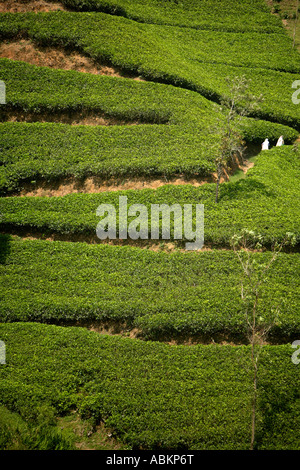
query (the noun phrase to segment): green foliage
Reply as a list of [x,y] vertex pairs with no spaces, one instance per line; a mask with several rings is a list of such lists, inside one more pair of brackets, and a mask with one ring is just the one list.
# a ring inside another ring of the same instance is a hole
[[[86,194],[80,193],[57,197],[6,197],[0,199],[0,209],[1,215],[0,226],[1,230],[35,231],[65,235],[79,234],[96,236],[96,227],[100,219],[96,214],[98,206],[105,203],[113,204],[117,211],[120,195],[127,196],[128,207],[136,203],[144,204],[150,214],[152,204],[189,204],[204,204],[205,244],[217,247],[230,247],[231,237],[243,229],[254,230],[263,236],[265,247],[270,247],[275,241],[280,242],[288,231],[296,235],[296,244],[299,245],[299,219],[298,208],[296,203],[299,191],[299,158],[289,145],[262,151],[256,159],[256,164],[247,174],[245,178],[236,182],[223,183],[220,188],[219,203],[214,203],[215,184],[207,184],[199,187],[166,185],[155,189],[133,190]],[[171,240],[174,234],[171,229]]]
[[36,422],[27,422],[19,416],[23,413],[26,406],[30,407],[30,401],[22,409],[21,413],[9,411],[5,406],[0,405],[0,450],[76,450],[70,438],[68,439],[54,426],[56,418],[53,413],[53,421],[49,423],[45,414],[45,410],[50,409],[49,405],[44,405],[40,408],[43,412],[42,417],[37,408],[36,412],[39,418]]
[[[53,179],[66,176],[84,177],[92,174],[106,177],[128,175],[167,175],[182,173],[188,175],[192,174],[209,175],[213,168],[212,162],[213,142],[217,137],[215,134],[207,137],[209,130],[217,115],[221,115],[214,104],[197,94],[157,83],[141,83],[131,80],[112,77],[97,77],[79,73],[45,69],[3,59],[0,63],[1,76],[5,81],[7,89],[7,104],[3,112],[21,110],[26,113],[61,112],[72,113],[86,111],[90,113],[127,122],[152,122],[156,125],[93,127],[45,124],[2,123],[3,139],[1,143],[1,167],[0,186],[5,190],[16,190],[23,179],[49,178]],[[291,137],[293,133],[292,129],[285,129]],[[168,125],[158,125],[168,121]]]
[[281,129],[281,135],[285,135],[285,143],[288,144],[292,143],[298,136],[298,131],[287,126],[277,124],[262,120],[250,118],[244,118],[241,122],[241,130],[244,140],[248,143],[252,143],[261,144],[267,136],[269,140],[271,147],[275,145],[278,139],[278,134]]
[[[6,106],[0,110],[4,113],[11,110],[39,113],[44,112],[59,112],[63,111],[76,112],[88,109],[90,113],[95,112],[101,116],[123,120],[130,122],[135,121],[157,123],[176,122],[176,116],[171,120],[171,115],[177,111],[177,120],[186,102],[186,98],[179,89],[173,92],[165,86],[153,83],[147,83],[145,87],[140,83],[132,80],[106,76],[99,77],[74,71],[53,70],[7,59],[0,59],[0,75],[7,88],[7,95]],[[199,96],[195,95],[194,113],[196,104],[202,106],[204,110],[213,108],[208,102]]]
[[[217,117],[221,117],[215,105],[202,97],[200,93],[213,100],[226,99],[228,88],[226,78],[242,75],[251,80],[251,92],[265,97],[261,111],[252,113],[258,117],[297,127],[299,123],[299,108],[291,104],[291,85],[299,68],[299,57],[296,52],[291,56],[289,40],[282,30],[273,34],[247,32],[241,33],[208,31],[137,23],[121,17],[102,13],[83,13],[57,12],[49,14],[8,14],[0,16],[0,31],[3,38],[25,35],[41,45],[50,45],[79,50],[98,61],[115,65],[124,70],[176,86],[166,86],[156,83],[137,82],[124,78],[91,76],[73,71],[51,70],[5,59],[0,60],[0,77],[5,81],[7,90],[7,105],[2,110],[4,120],[7,112],[36,113],[37,118],[44,113],[64,113],[90,113],[127,122],[135,121],[152,125],[134,126],[115,129],[70,129],[66,126],[32,124],[31,126],[4,124],[2,128],[5,138],[1,150],[0,188],[3,192],[18,190],[23,180],[52,179],[68,176],[82,177],[96,175],[105,177],[129,175],[169,176],[176,174],[206,176],[212,172],[215,150],[214,144],[219,138],[214,131]],[[274,140],[283,134],[287,144],[296,139],[297,132],[288,127],[261,120],[248,119],[244,121],[245,139],[249,142],[260,142],[267,135]],[[172,3],[159,8],[170,12],[189,11],[193,16],[203,8],[219,18],[219,12],[211,2],[199,5],[188,2],[180,6]],[[266,8],[259,1],[259,15],[266,15],[270,25],[274,21]],[[137,10],[157,9],[151,1],[133,6]],[[236,14],[236,9],[226,3],[226,15]],[[248,17],[254,7],[245,1],[244,10]],[[196,91],[181,90],[178,86]],[[113,9],[119,5],[111,3]]]
[[240,32],[252,31],[269,32],[280,31],[281,27],[280,23],[277,18],[272,17],[269,12],[263,0],[250,1],[246,0],[239,2],[238,21],[236,16],[237,8],[230,0],[219,0],[217,4],[212,0],[199,1],[195,0],[183,0],[179,2],[172,0],[163,2],[158,0],[138,0],[133,3],[129,0],[62,0],[63,5],[77,11],[98,11],[108,13],[112,15],[122,16],[139,22],[160,24],[186,27],[200,29],[208,29],[224,31],[242,31]]
[[[52,242],[1,238],[2,251],[8,253],[0,268],[1,282],[3,286],[0,307],[0,320],[4,322],[19,321],[34,321],[61,324],[86,324],[111,322],[124,323],[130,328],[137,327],[145,338],[152,339],[197,336],[207,339],[231,338],[245,341],[247,328],[245,319],[243,302],[240,295],[240,268],[234,253],[230,251],[212,251],[200,253],[160,253],[129,247],[116,247],[104,245],[89,245],[82,243]],[[269,334],[270,339],[292,338],[300,329],[298,314],[299,308],[299,291],[296,274],[299,270],[299,255],[282,253],[277,265],[268,275],[262,302],[263,315],[268,316],[275,302],[280,308],[279,320]],[[260,264],[269,261],[270,253],[256,253],[253,258]],[[60,410],[64,412],[64,396],[57,395]]]
[[92,176],[98,176],[102,178],[116,178],[141,176],[156,177],[166,177],[183,174],[187,176],[196,175],[203,177],[210,175],[213,170],[212,155],[213,136],[206,138],[202,132],[197,133],[178,126],[154,126],[150,125],[134,126],[109,126],[91,127],[85,126],[73,127],[65,124],[35,123],[2,123],[0,127],[3,134],[1,141],[2,152],[0,158],[0,184],[2,195],[8,191],[17,191],[21,189],[24,183],[34,180],[54,181],[60,178],[69,177],[75,177],[79,182],[81,178]]
[[[40,123],[0,123],[1,139],[0,170],[0,190],[2,194],[20,190],[25,182],[38,181],[54,181],[61,178],[73,177],[79,180],[91,176],[98,176],[102,178],[113,178],[142,176],[155,177],[171,177],[175,175],[206,177],[210,175],[214,169],[215,142],[213,133],[206,135],[204,121],[200,115],[198,125],[194,127],[144,125],[138,126],[105,126],[95,127],[83,126],[75,127],[64,124]],[[268,135],[272,144],[276,143],[279,136],[284,135],[286,143],[291,142],[296,138],[297,132],[288,127],[260,121],[244,119],[242,131],[248,143],[258,144]]]
[[[226,76],[235,77],[241,74],[252,80],[250,92],[256,95],[263,94],[265,100],[258,117],[297,127],[300,121],[299,107],[294,106],[291,100],[291,86],[300,70],[300,61],[298,53],[292,50],[292,41],[285,33],[277,18],[273,18],[266,9],[265,14],[272,25],[272,32],[245,32],[199,31],[192,28],[139,23],[122,17],[100,13],[57,12],[41,14],[2,15],[0,26],[0,34],[4,39],[23,34],[43,46],[57,46],[78,50],[98,61],[118,66],[124,71],[135,73],[153,81],[159,81],[195,91],[214,101],[218,101],[227,94]],[[230,9],[237,17],[231,23],[241,25],[243,22],[235,6]],[[280,29],[273,29],[274,20]],[[208,22],[213,23],[210,16]],[[219,6],[217,12],[219,18]]]
[[[22,415],[27,402],[33,408],[54,405],[57,396],[70,387],[76,390],[76,408],[85,417],[95,417],[96,422],[102,420],[107,428],[130,448],[137,449],[241,450],[247,449],[249,445],[251,381],[247,369],[249,361],[249,346],[202,345],[186,347],[100,335],[80,328],[71,328],[25,323],[14,323],[0,325],[0,337],[7,343],[8,357],[7,366],[0,368],[1,403],[10,408],[14,401],[14,412]],[[261,402],[259,410],[260,436],[256,444],[258,449],[299,449],[299,427],[293,425],[299,420],[299,369],[291,362],[291,345],[264,347],[262,354]],[[21,390],[30,385],[31,394],[24,394],[22,403],[17,385]],[[2,392],[9,384],[13,385],[9,399]],[[71,398],[68,404],[70,411],[75,406]],[[55,381],[46,381],[45,377],[55,376]],[[54,406],[55,412],[58,416],[61,411]],[[270,408],[275,410],[270,420]],[[277,430],[284,429],[282,434]]]
[[[245,341],[247,328],[240,291],[240,268],[232,251],[216,250],[198,253],[157,253],[137,248],[17,239],[0,236],[0,277],[3,288],[0,297],[0,339],[6,344],[6,364],[0,365],[0,449],[72,450],[74,441],[56,429],[56,418],[75,410],[92,424],[102,422],[130,449],[247,449],[250,441],[252,384],[249,372],[250,347],[225,345],[171,346],[150,340],[194,339],[200,341]],[[0,79],[6,82],[8,105],[0,110],[2,121],[15,112],[37,116],[87,113],[141,125],[89,128],[47,123],[1,123],[0,193],[21,190],[23,182],[95,175],[104,177],[193,175],[206,176],[212,172],[218,133],[212,131],[221,114],[218,106],[228,95],[227,77],[243,76],[251,80],[250,93],[264,96],[263,106],[242,122],[242,137],[250,143],[259,143],[268,136],[273,146],[281,134],[288,145],[296,139],[300,123],[300,108],[292,104],[292,85],[300,71],[300,60],[282,27],[280,19],[271,14],[264,0],[221,1],[97,0],[62,0],[63,5],[76,11],[0,15],[0,39],[30,38],[38,45],[76,50],[95,60],[152,81],[140,83],[127,78],[92,76],[73,71],[51,70],[5,59],[0,59]],[[299,155],[296,147],[287,146],[261,153],[243,181],[222,184],[218,207],[213,203],[214,185],[177,187],[168,185],[157,190],[131,191],[108,194],[75,194],[59,198],[0,198],[1,231],[40,232],[62,236],[95,235],[97,205],[107,202],[117,205],[119,194],[127,195],[129,205],[138,202],[150,207],[151,203],[203,203],[205,207],[205,243],[220,247],[229,246],[232,235],[244,228],[262,233],[261,245],[268,248],[281,241],[288,231],[296,234],[296,251],[299,246]],[[256,449],[299,449],[299,367],[291,361],[292,348],[288,345],[262,347],[258,392]],[[279,254],[277,265],[269,270],[263,289],[261,319],[268,321],[275,303],[281,311],[268,336],[269,341],[291,341],[299,336],[299,252]],[[81,328],[69,328],[65,325],[95,324],[135,328],[146,341],[100,335]],[[255,266],[263,266],[270,260],[270,252],[250,254]],[[44,323],[63,324],[64,328]]]
[[[15,15],[5,15],[2,21],[3,26],[0,30],[2,37],[11,36],[10,27],[15,35],[17,23],[21,32],[25,32],[39,44],[49,46],[49,39],[51,44],[82,49],[94,58],[123,61],[123,65],[130,71],[131,66],[136,67],[136,60],[138,56],[142,66],[149,65],[150,57],[149,45],[151,45],[151,54],[157,59],[150,69],[159,64],[168,64],[176,58],[182,60],[187,58],[187,63],[208,62],[231,65],[259,67],[294,72],[299,71],[300,63],[296,52],[289,51],[289,57],[284,57],[292,42],[283,32],[282,27],[277,33],[276,29],[271,32],[243,32],[201,31],[188,28],[170,27],[136,23],[123,18],[102,14],[87,13],[83,14],[64,12],[56,12],[49,15],[44,13],[34,14],[23,14],[15,19]],[[163,62],[158,53],[161,46],[164,51],[171,53],[171,57],[165,57]],[[116,39],[124,32],[122,44],[118,46]],[[276,48],[271,55],[269,51],[276,41]],[[106,44],[100,44],[101,39],[107,39]],[[93,41],[87,36],[93,33]],[[139,49],[137,50],[137,40],[139,38]],[[124,58],[119,55],[122,49]],[[253,55],[253,47],[257,48]],[[237,22],[242,23],[240,17]]]
[[[143,83],[112,77],[97,77],[75,72],[52,70],[3,59],[0,63],[0,74],[7,86],[7,104],[3,112],[8,109],[31,113],[58,113],[63,112],[70,113],[86,111],[98,115],[128,121],[149,121],[158,124],[133,126],[76,126],[48,123],[4,123],[0,125],[3,136],[1,140],[0,173],[0,188],[2,192],[19,190],[22,181],[41,179],[51,180],[69,176],[79,178],[94,175],[106,178],[125,176],[169,176],[179,174],[187,176],[196,175],[203,177],[210,175],[214,167],[214,158],[219,137],[217,131],[217,120],[222,121],[223,116],[217,106],[196,93],[156,83]],[[289,127],[244,117],[241,128],[247,141],[256,143],[268,135],[271,142],[283,134],[287,145],[297,138],[297,131]]]

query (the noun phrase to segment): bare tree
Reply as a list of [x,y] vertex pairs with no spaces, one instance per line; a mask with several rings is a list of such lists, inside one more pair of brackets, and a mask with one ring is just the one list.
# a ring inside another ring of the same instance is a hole
[[296,8],[295,19],[293,34],[293,48],[295,48],[296,37],[296,33],[298,21],[299,15],[299,0],[297,0]]
[[224,118],[218,122],[218,127],[217,132],[220,136],[220,145],[216,151],[217,155],[215,161],[217,177],[215,202],[218,203],[219,185],[222,177],[227,169],[229,164],[234,162],[235,157],[242,161],[246,147],[239,128],[241,120],[247,115],[258,109],[258,104],[263,100],[262,95],[256,97],[249,92],[250,81],[244,76],[232,78],[227,77],[226,80],[229,87],[229,95],[222,98],[221,103],[221,108]]
[[254,449],[256,429],[257,393],[259,361],[261,351],[270,330],[276,323],[278,319],[279,310],[279,306],[273,306],[271,314],[268,318],[262,318],[261,311],[262,288],[266,279],[266,275],[272,265],[278,257],[284,246],[295,244],[295,237],[292,233],[288,233],[280,244],[275,244],[272,249],[270,258],[268,262],[264,264],[258,265],[252,254],[252,249],[261,250],[262,246],[262,237],[256,234],[252,231],[245,230],[239,235],[232,236],[232,247],[238,259],[242,269],[241,290],[241,296],[245,304],[245,311],[247,326],[247,335],[250,346],[251,354],[252,387],[251,420],[251,435],[250,450]]

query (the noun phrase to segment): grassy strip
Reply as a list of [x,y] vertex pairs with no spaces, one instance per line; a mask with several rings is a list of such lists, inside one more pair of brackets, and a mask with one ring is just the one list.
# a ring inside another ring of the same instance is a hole
[[[238,347],[213,345],[209,346],[174,347],[154,342],[144,342],[123,338],[102,336],[83,329],[34,324],[17,323],[0,325],[0,336],[7,346],[7,364],[0,367],[0,401],[12,412],[20,414],[24,421],[36,423],[42,409],[45,415],[62,415],[76,408],[82,417],[97,423],[101,420],[122,441],[131,449],[156,449],[223,450],[228,449],[241,450],[249,448],[251,426],[250,409],[252,385],[250,372],[246,370],[250,363],[250,348],[245,346]],[[264,347],[261,354],[258,381],[258,423],[256,449],[299,449],[299,391],[298,387],[299,367],[292,362],[291,356],[294,351],[290,345]]]
[[[264,238],[266,248],[276,241],[281,241],[287,232],[294,232],[299,246],[299,210],[297,202],[299,195],[299,156],[289,145],[261,152],[257,158],[255,165],[242,180],[222,184],[218,204],[214,203],[215,184],[207,184],[197,188],[190,185],[179,186],[167,185],[154,189],[120,191],[94,194],[71,194],[60,197],[8,197],[0,199],[0,210],[2,215],[0,226],[1,230],[39,231],[66,235],[79,234],[90,236],[96,236],[96,227],[101,219],[95,214],[98,206],[106,203],[113,204],[118,214],[119,196],[127,196],[127,208],[136,203],[145,205],[148,212],[148,220],[150,222],[151,204],[180,204],[182,208],[184,204],[204,204],[205,244],[215,246],[229,246],[232,235],[245,228],[261,233]],[[172,229],[170,239],[174,239]],[[128,217],[129,222],[135,217]],[[152,237],[149,230],[148,237]]]
[[[0,269],[3,291],[0,306],[0,320],[9,322],[16,321],[35,321],[60,324],[85,324],[113,322],[127,324],[128,328],[138,328],[145,339],[193,338],[200,341],[223,340],[245,341],[247,327],[244,308],[240,293],[240,267],[232,251],[213,251],[198,253],[157,253],[137,248],[32,240],[11,239],[2,235],[1,241],[2,263]],[[269,341],[282,341],[300,334],[299,309],[299,288],[296,274],[299,270],[299,254],[285,254],[281,255],[276,267],[271,270],[266,281],[261,308],[261,316],[267,319],[275,305],[280,305],[280,317],[269,333]],[[270,258],[270,253],[258,253],[253,255],[259,264]]]
[[54,414],[49,411],[49,407],[45,407],[41,406],[39,410],[36,410],[38,415],[35,423],[27,422],[21,418],[18,413],[9,411],[4,405],[0,406],[0,449],[2,450],[76,450],[74,443],[74,437],[64,436],[61,431],[55,426],[56,422],[56,418]]

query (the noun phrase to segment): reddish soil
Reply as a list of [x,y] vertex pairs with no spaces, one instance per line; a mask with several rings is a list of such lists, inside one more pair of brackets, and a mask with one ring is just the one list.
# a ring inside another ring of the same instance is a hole
[[135,122],[130,121],[118,120],[114,118],[103,117],[101,114],[86,111],[69,113],[65,112],[47,113],[43,112],[39,113],[34,113],[12,110],[4,110],[0,115],[0,122],[26,122],[30,123],[37,122],[51,122],[68,124],[74,126],[78,125],[99,126],[124,125],[135,125],[142,124],[142,122],[134,121]]
[[243,165],[240,166],[240,167],[243,171],[246,174],[248,170],[254,166],[254,162],[252,162],[245,160]]
[[30,40],[26,39],[22,39],[17,41],[5,41],[0,44],[0,57],[14,60],[23,61],[30,64],[38,66],[45,66],[51,68],[69,70],[75,70],[80,72],[98,75],[104,75],[113,76],[121,78],[127,77],[139,81],[145,81],[140,77],[132,77],[125,74],[115,67],[100,64],[90,58],[76,52],[64,50],[63,48],[47,47],[39,47]]
[[5,1],[0,1],[0,13],[10,12],[13,13],[36,12],[44,12],[61,10],[65,10],[65,7],[59,2],[54,2],[56,3],[48,2],[43,0],[25,1],[21,1],[7,0]]
[[46,196],[50,197],[57,196],[62,196],[73,193],[99,193],[109,191],[114,191],[136,189],[148,189],[146,188],[156,189],[161,186],[169,184],[176,185],[192,184],[193,186],[198,187],[214,180],[207,178],[192,178],[186,179],[182,176],[179,176],[168,179],[158,178],[157,179],[141,177],[142,178],[125,178],[105,180],[98,177],[93,177],[87,178],[83,181],[78,181],[73,178],[64,179],[55,183],[39,182],[34,186],[31,184],[24,184],[24,189],[17,195],[24,196]]

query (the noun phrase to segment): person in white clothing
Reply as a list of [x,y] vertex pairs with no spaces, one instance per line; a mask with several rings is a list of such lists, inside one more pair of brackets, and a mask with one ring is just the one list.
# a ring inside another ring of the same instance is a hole
[[262,144],[262,150],[268,150],[269,148],[269,140],[266,138],[264,142]]
[[280,146],[284,145],[284,143],[283,136],[280,136],[277,142],[276,146]]

